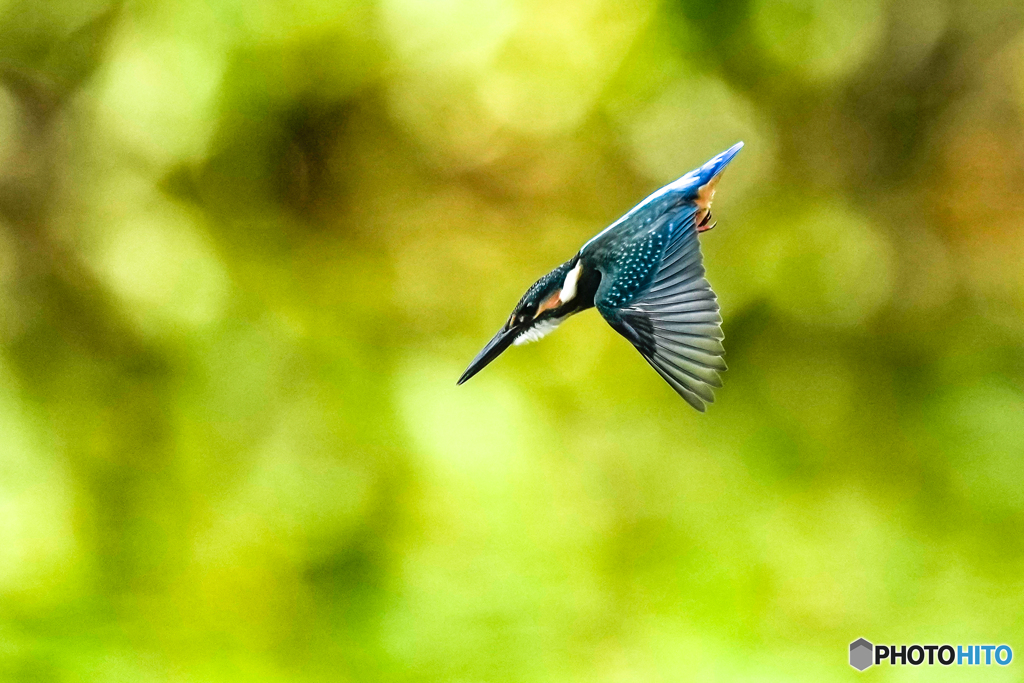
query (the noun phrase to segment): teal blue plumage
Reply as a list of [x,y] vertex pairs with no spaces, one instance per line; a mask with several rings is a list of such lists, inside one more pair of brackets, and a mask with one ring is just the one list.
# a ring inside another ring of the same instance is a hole
[[612,327],[632,343],[653,368],[689,404],[702,412],[714,399],[713,388],[722,387],[719,373],[725,370],[722,324],[718,301],[705,276],[698,234],[710,228],[710,205],[720,173],[742,147],[742,142],[654,193],[584,245],[574,257],[538,280],[524,295],[507,322],[470,365],[458,382],[465,382],[516,341],[540,338],[569,316],[594,306]]

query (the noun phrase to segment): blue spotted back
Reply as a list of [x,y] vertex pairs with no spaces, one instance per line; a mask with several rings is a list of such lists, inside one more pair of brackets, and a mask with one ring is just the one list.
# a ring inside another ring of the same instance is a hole
[[672,243],[681,224],[692,218],[695,208],[692,204],[687,209],[664,215],[663,219],[657,222],[648,230],[635,235],[633,240],[603,251],[595,267],[602,272],[602,285],[597,295],[606,305],[618,308],[626,305],[649,287],[665,254],[666,246]]
[[624,306],[641,294],[651,285],[669,246],[676,243],[682,232],[692,223],[698,207],[692,202],[685,202],[680,206],[662,211],[649,217],[639,217],[634,230],[622,230],[614,241],[610,240],[584,253],[585,262],[602,273],[602,284],[596,296],[610,306],[619,307]]

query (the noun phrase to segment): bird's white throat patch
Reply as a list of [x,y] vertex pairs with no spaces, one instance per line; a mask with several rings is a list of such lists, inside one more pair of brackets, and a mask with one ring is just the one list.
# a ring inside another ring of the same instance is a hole
[[564,318],[548,318],[534,324],[529,328],[517,336],[513,343],[515,345],[520,345],[539,340],[557,328]]

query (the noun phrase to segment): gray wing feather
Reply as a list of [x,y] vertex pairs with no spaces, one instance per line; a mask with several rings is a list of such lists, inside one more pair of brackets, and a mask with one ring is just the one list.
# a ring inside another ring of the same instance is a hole
[[604,276],[594,301],[601,315],[618,331],[629,339],[661,377],[694,408],[703,412],[706,404],[714,401],[713,388],[722,386],[719,373],[726,369],[720,311],[717,298],[706,279],[694,218],[696,209],[690,204],[679,208],[651,226],[651,230],[639,235],[633,244],[664,244],[650,278],[627,298],[612,289],[619,272],[613,257],[598,266]]

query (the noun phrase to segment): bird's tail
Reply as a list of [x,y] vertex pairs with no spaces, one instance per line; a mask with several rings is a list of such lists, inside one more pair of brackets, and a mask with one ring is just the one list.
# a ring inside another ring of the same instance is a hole
[[729,162],[733,159],[743,146],[744,142],[739,142],[727,150],[717,155],[707,162],[696,171],[696,175],[698,179],[695,185],[699,187],[704,185],[721,173]]

